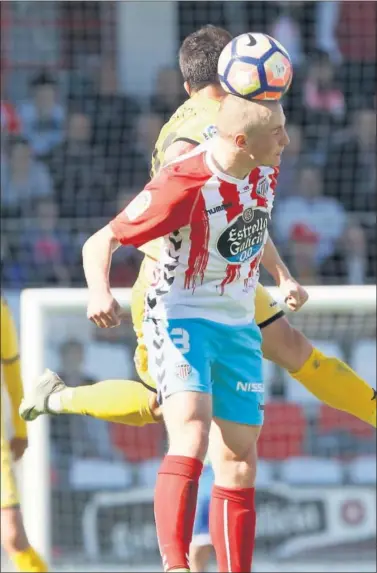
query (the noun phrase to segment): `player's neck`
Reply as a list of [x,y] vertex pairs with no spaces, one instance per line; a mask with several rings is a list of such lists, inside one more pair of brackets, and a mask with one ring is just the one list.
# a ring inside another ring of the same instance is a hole
[[232,146],[222,139],[216,138],[213,142],[211,153],[211,157],[217,169],[221,172],[237,179],[243,180],[253,169],[257,167],[257,164],[253,165],[250,161],[250,158],[240,153]]
[[224,96],[224,93],[221,87],[215,84],[211,84],[213,85],[209,85],[194,93],[192,95],[200,94],[203,98],[204,97],[211,99],[220,101]]

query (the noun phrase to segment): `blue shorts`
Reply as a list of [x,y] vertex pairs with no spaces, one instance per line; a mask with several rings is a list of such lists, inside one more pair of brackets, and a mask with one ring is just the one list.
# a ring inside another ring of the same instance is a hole
[[214,474],[211,466],[209,465],[204,466],[202,474],[199,481],[199,485],[197,502],[195,519],[193,533],[192,543],[196,546],[212,545],[210,536],[209,525],[209,513],[211,493],[214,481]]
[[144,338],[148,353],[148,369],[151,376],[156,382],[159,398],[162,402],[172,394],[185,391],[192,391],[212,394],[213,406],[213,416],[236,423],[251,425],[263,425],[264,391],[262,368],[261,333],[255,322],[244,326],[231,326],[202,319],[172,319],[166,322],[150,319],[143,323]]

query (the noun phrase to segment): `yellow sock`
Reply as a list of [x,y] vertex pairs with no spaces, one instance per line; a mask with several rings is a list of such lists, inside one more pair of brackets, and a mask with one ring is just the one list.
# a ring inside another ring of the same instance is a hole
[[149,404],[150,395],[150,391],[139,382],[126,380],[105,380],[90,386],[83,386],[75,388],[70,388],[61,392],[60,402],[61,406],[59,411],[65,413],[88,415],[108,421],[113,422],[122,423],[127,425],[140,426],[156,422],[152,415]]
[[376,427],[376,391],[361,378],[347,365],[337,358],[324,355],[318,349],[314,348],[310,357],[300,370],[289,374],[297,380],[322,402],[332,407],[349,413],[369,424]]
[[16,552],[10,555],[10,559],[11,559],[16,569],[21,572],[38,572],[42,573],[48,571],[47,565],[33,547],[29,546],[28,548],[23,551]]

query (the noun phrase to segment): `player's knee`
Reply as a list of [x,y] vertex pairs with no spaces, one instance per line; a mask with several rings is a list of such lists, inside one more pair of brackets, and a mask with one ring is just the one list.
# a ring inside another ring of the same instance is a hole
[[20,511],[18,507],[12,507],[12,508],[1,509],[1,542],[5,551],[9,554],[25,550],[29,545],[25,530],[23,525]]
[[222,455],[217,456],[216,461],[212,460],[215,473],[215,482],[218,486],[233,488],[247,488],[254,487],[256,475],[257,463],[257,435],[254,440],[241,452],[237,452],[227,449],[223,450]]
[[209,440],[209,424],[201,420],[194,419],[186,422],[182,432],[170,436],[170,440],[169,454],[174,455],[180,452],[180,455],[197,458],[203,461],[207,453]]
[[210,395],[194,392],[181,392],[173,395],[168,398],[164,404],[163,409],[165,422],[169,437],[169,454],[193,457],[204,460],[208,447],[210,426],[212,414],[211,399]]
[[264,356],[286,370],[293,372],[300,370],[311,354],[313,349],[310,342],[301,332],[291,325],[287,319],[283,317],[274,322],[262,329],[263,341],[263,350]]

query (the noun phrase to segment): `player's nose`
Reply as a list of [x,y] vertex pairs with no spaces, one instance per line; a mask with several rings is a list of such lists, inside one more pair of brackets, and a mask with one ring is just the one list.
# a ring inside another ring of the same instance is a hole
[[283,135],[282,142],[283,147],[285,147],[290,144],[290,139],[286,130],[284,129]]

